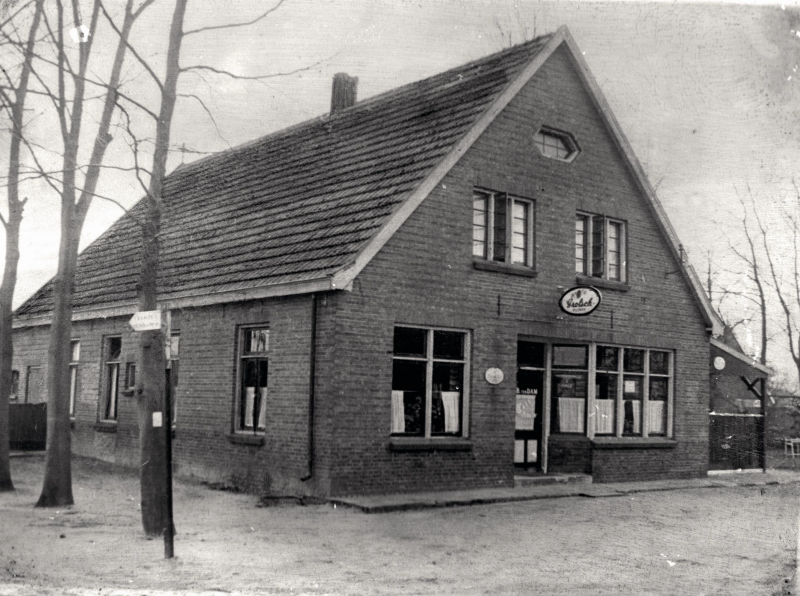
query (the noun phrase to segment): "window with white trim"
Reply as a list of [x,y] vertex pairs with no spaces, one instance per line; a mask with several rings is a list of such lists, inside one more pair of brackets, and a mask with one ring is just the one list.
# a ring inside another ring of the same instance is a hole
[[394,339],[391,402],[391,435],[398,436],[434,437],[466,435],[468,402],[467,381],[469,377],[469,334],[464,331],[398,326],[394,330]]
[[476,190],[473,195],[473,256],[481,259],[530,267],[534,266],[534,204],[532,200],[511,196],[506,193]]
[[627,278],[627,264],[626,260],[627,248],[626,225],[624,221],[609,218],[605,216],[582,213],[577,213],[575,223],[575,269],[577,274],[614,281],[625,282]]
[[256,434],[265,433],[266,408],[268,381],[269,357],[269,342],[270,332],[268,327],[264,326],[242,328],[240,333],[239,350],[239,381],[235,407],[235,420],[234,427],[237,432],[250,432]]
[[117,417],[119,390],[121,355],[122,338],[118,336],[114,337],[106,337],[104,341],[104,368],[103,389],[100,416],[101,420],[110,421],[116,421]]
[[588,362],[588,345],[552,345],[551,401],[551,432],[555,434],[585,434],[586,427]]
[[571,162],[577,155],[579,150],[577,144],[570,134],[560,131],[543,127],[534,136],[534,143],[541,154],[546,157],[562,161]]
[[71,340],[70,347],[70,391],[69,414],[72,419],[75,415],[75,410],[78,388],[78,369],[80,357],[80,340]]
[[670,423],[673,405],[673,355],[672,351],[634,347],[599,345],[593,344],[552,345],[548,362],[551,373],[551,398],[550,431],[553,435],[578,434],[599,437],[666,437],[671,435]]

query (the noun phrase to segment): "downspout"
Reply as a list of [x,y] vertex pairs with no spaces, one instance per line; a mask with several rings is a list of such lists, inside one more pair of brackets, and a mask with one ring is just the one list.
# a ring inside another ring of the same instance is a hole
[[309,357],[310,361],[309,368],[309,389],[308,412],[308,427],[307,436],[308,440],[307,449],[307,474],[300,479],[304,482],[310,480],[313,476],[314,442],[313,428],[314,424],[315,388],[316,339],[317,309],[317,294],[312,292],[311,297],[310,350]]

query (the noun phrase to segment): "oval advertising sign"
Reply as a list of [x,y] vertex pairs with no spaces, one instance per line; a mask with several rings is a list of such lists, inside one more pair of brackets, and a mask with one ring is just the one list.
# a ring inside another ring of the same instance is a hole
[[593,312],[600,304],[602,297],[600,293],[596,288],[588,286],[577,286],[566,291],[560,298],[559,305],[562,311],[573,316],[586,316]]

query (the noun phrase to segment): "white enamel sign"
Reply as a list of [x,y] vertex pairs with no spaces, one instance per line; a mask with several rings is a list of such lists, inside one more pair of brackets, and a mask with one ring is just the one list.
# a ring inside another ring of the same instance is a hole
[[143,311],[135,313],[129,322],[132,328],[136,331],[140,331],[157,330],[161,328],[162,324],[162,319],[161,310],[154,310],[150,311]]
[[498,368],[493,367],[487,369],[485,373],[485,377],[487,382],[493,385],[496,385],[502,382],[504,378],[504,374],[502,370]]
[[566,291],[561,297],[559,303],[561,310],[567,314],[574,316],[586,316],[593,312],[600,304],[602,297],[600,293],[596,288],[588,286],[577,286]]

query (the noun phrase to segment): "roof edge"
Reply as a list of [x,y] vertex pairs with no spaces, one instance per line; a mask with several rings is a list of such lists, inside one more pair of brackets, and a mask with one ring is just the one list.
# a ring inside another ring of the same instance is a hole
[[678,237],[619,124],[567,26],[563,25],[557,30],[527,65],[487,109],[451,150],[417,187],[410,196],[398,209],[357,255],[353,263],[341,269],[334,275],[333,286],[340,287],[351,283],[463,155],[562,43],[566,44],[577,66],[577,70],[608,129],[617,143],[638,186],[650,204],[656,219],[688,285],[713,336],[721,335],[724,326],[721,319],[712,306],[692,266],[684,262]]
[[737,350],[714,338],[710,338],[710,343],[714,346],[744,363],[768,375],[774,375],[776,371],[758,362],[753,358]]
[[[229,290],[211,293],[175,295],[165,294],[159,301],[160,308],[165,309],[200,307],[228,303],[329,291],[334,289],[343,290],[350,290],[352,286],[347,284],[334,288],[331,277],[327,276],[322,278],[235,290]],[[86,308],[73,311],[72,322],[132,315],[139,309],[137,303],[129,302],[101,308]],[[50,325],[52,318],[50,314],[26,317],[14,317],[13,328],[19,328]]]
[[559,29],[576,64],[579,76],[583,79],[600,114],[623,154],[637,184],[644,195],[649,201],[656,219],[685,279],[690,287],[704,317],[707,326],[711,328],[713,337],[723,333],[724,324],[712,305],[693,267],[682,258],[681,243],[661,203],[649,182],[645,173],[622,129],[584,58],[582,53],[568,29],[565,26]]
[[516,77],[507,86],[453,147],[419,184],[409,197],[399,207],[389,219],[356,255],[354,262],[335,273],[332,286],[339,288],[350,284],[438,184],[524,86],[568,35],[567,27],[562,25],[548,40]]

